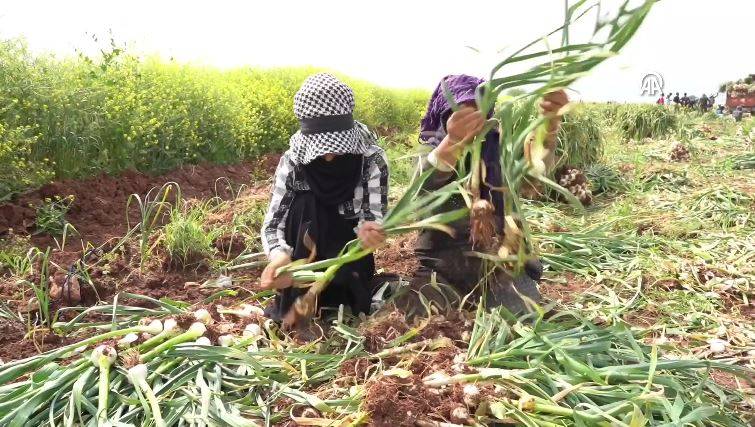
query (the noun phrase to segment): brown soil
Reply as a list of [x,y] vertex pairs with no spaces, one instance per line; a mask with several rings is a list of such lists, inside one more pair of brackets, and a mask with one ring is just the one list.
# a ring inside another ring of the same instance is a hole
[[657,324],[660,314],[660,313],[651,306],[647,306],[641,309],[629,311],[625,313],[622,317],[624,321],[631,325],[643,328],[650,328]]
[[365,380],[368,376],[373,365],[373,363],[367,358],[361,357],[363,358],[355,358],[346,360],[340,365],[339,370],[342,378],[345,377],[355,378],[358,382]]
[[75,338],[62,337],[51,333],[46,330],[38,330],[30,334],[27,338],[27,332],[22,324],[18,322],[13,322],[0,318],[0,361],[5,362],[12,360],[21,359],[43,352],[79,341],[80,337]]
[[[31,235],[31,244],[41,248],[52,246],[50,272],[51,314],[62,307],[95,305],[100,301],[111,301],[115,294],[125,292],[192,303],[199,303],[220,289],[202,288],[199,284],[213,277],[206,266],[200,264],[181,269],[171,264],[167,255],[158,249],[141,269],[138,242],[132,241],[114,251],[115,242],[127,232],[126,207],[130,194],[144,194],[169,182],[178,183],[185,201],[217,197],[234,200],[225,215],[213,220],[227,223],[242,203],[252,203],[269,196],[268,182],[260,181],[256,187],[249,187],[251,178],[269,177],[273,173],[278,156],[268,156],[257,164],[249,163],[227,166],[212,165],[184,167],[161,176],[152,176],[130,171],[116,177],[102,175],[87,180],[54,182],[0,206],[0,237],[10,229],[14,235]],[[81,337],[60,337],[45,330],[39,330],[25,340],[27,333],[24,323],[4,320],[0,327],[0,359],[7,360],[22,358],[75,341]],[[51,236],[35,233],[35,208],[47,198],[73,196],[74,201],[66,217],[80,234],[70,238],[65,248],[60,251]],[[19,284],[19,278],[0,275],[0,300],[7,302],[11,309],[34,316],[37,308],[30,285]],[[224,257],[237,255],[246,248],[246,242],[238,236],[221,236],[214,244]],[[101,251],[89,253],[82,262],[84,242],[103,247]],[[86,270],[91,277],[94,287],[78,274],[68,275],[69,268],[75,272]],[[132,225],[139,215],[138,208],[132,204],[128,211]],[[120,304],[151,305],[144,301],[120,298]],[[26,279],[38,284],[41,277],[38,273]],[[69,314],[60,316],[59,320],[68,320]],[[246,295],[242,288],[240,296]]]
[[670,162],[686,162],[690,160],[690,153],[687,147],[681,143],[677,143],[673,148],[670,154]]
[[[453,373],[454,362],[454,358],[462,352],[458,347],[445,347],[433,352],[424,352],[417,355],[411,362],[408,369],[416,375],[423,377],[427,376],[435,372],[442,371],[449,373]],[[463,372],[471,372],[471,370],[463,363]]]
[[[715,369],[710,370],[710,375],[714,382],[720,386],[728,390],[741,390],[748,387],[747,380],[738,377],[728,372]],[[755,381],[755,375],[750,378],[751,381]]]
[[360,331],[365,338],[365,349],[372,353],[377,352],[387,347],[390,342],[403,335],[408,332],[410,328],[403,314],[396,310],[385,313],[380,313],[370,318],[360,326]]
[[[79,233],[81,240],[99,244],[111,238],[123,236],[126,231],[127,204],[130,194],[137,194],[143,197],[148,191],[169,182],[178,184],[185,199],[218,196],[226,199],[232,197],[232,190],[243,184],[249,184],[253,175],[271,175],[277,162],[277,156],[267,156],[259,162],[233,165],[215,165],[185,166],[163,175],[152,176],[129,170],[118,176],[103,175],[83,180],[67,180],[50,183],[37,190],[21,195],[11,202],[0,205],[0,230],[12,229],[16,234],[35,234],[36,207],[40,206],[46,198],[73,196],[74,200],[66,217]],[[39,247],[54,246],[54,239],[48,235],[36,234],[31,241]],[[138,208],[133,202],[128,212],[132,225],[138,216]]]
[[539,287],[539,289],[545,299],[563,304],[567,304],[577,299],[582,295],[593,285],[570,273],[566,273],[563,276],[567,283],[549,282],[542,283]]

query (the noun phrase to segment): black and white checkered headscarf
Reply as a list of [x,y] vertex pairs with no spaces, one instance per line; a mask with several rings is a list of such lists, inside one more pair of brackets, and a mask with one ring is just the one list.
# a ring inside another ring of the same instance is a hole
[[[301,121],[329,116],[337,116],[352,115],[355,106],[354,95],[352,89],[332,75],[327,73],[318,73],[307,78],[294,97],[294,112],[297,118]],[[351,128],[337,131],[316,133],[303,133],[300,129],[291,137],[290,144],[293,162],[300,164],[307,164],[318,157],[327,154],[364,154],[375,141],[375,136],[362,124],[355,121]]]

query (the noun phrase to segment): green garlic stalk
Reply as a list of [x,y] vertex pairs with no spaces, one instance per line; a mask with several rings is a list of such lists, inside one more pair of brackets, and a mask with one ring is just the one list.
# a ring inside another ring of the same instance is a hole
[[159,334],[162,329],[162,323],[158,321],[154,321],[147,325],[140,325],[128,328],[112,331],[91,337],[79,342],[65,346],[53,351],[39,356],[35,356],[10,362],[0,366],[0,384],[4,384],[12,381],[27,373],[35,370],[47,363],[60,357],[67,356],[81,348],[110,339],[125,336],[131,333],[140,333]]
[[166,427],[167,425],[162,417],[157,399],[152,389],[146,380],[148,372],[145,364],[138,364],[128,370],[128,377],[134,386],[136,392],[140,395],[143,393],[148,402],[157,427]]
[[187,331],[177,335],[169,339],[141,356],[140,360],[145,363],[164,351],[177,345],[183,343],[196,340],[205,334],[206,328],[204,324],[199,322],[194,322]]
[[112,365],[115,361],[117,356],[117,352],[113,347],[106,345],[100,345],[93,350],[90,357],[91,363],[99,369],[98,398],[98,404],[96,416],[98,426],[107,422],[108,414],[109,378],[109,372]]

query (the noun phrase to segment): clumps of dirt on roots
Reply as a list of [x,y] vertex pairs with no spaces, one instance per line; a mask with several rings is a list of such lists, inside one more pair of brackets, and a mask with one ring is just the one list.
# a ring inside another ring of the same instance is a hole
[[479,199],[473,203],[470,215],[470,238],[473,248],[485,251],[490,249],[494,246],[496,239],[496,232],[495,209],[493,205],[489,200]]
[[377,371],[391,367],[399,367],[407,370],[418,376],[423,377],[437,371],[450,372],[454,374],[474,372],[466,363],[466,353],[460,348],[448,342],[445,346],[432,350],[428,348],[421,348],[413,351],[386,357],[380,360],[367,357],[354,358],[342,362],[339,371],[342,378],[348,378],[361,384]]
[[559,185],[565,188],[581,202],[585,206],[589,206],[592,202],[593,195],[589,185],[589,181],[583,171],[577,168],[569,166],[565,166],[558,171],[555,176]]
[[472,417],[481,402],[498,394],[491,385],[475,385],[453,384],[435,388],[427,387],[419,376],[414,375],[404,379],[392,376],[382,376],[369,381],[366,385],[364,407],[370,414],[370,426],[410,426],[422,422],[429,424],[440,422],[461,425],[467,425],[472,423]]
[[374,426],[411,426],[427,414],[433,413],[440,407],[442,400],[440,395],[425,387],[420,378],[415,375],[405,379],[391,376],[383,376],[367,382],[364,407],[370,414],[370,424]]
[[684,144],[680,143],[676,143],[673,148],[670,154],[670,161],[675,162],[685,162],[690,160],[690,153],[688,149]]
[[454,374],[470,373],[474,371],[465,363],[466,355],[461,349],[455,346],[447,346],[434,351],[425,351],[409,357],[411,361],[407,369],[419,376],[424,377],[434,372],[440,371],[447,372]]
[[367,379],[373,368],[374,364],[369,358],[363,357],[348,359],[340,364],[339,371],[341,377],[355,378],[359,383],[361,379]]
[[375,259],[376,267],[396,274],[402,277],[410,277],[416,272],[419,267],[419,262],[414,253],[414,248],[417,237],[417,232],[412,232],[404,235],[392,236],[388,238],[386,245],[375,252]]
[[365,349],[370,352],[377,352],[385,348],[394,340],[408,332],[410,328],[403,313],[397,310],[393,310],[377,314],[360,325],[359,329],[365,339],[364,344]]
[[415,335],[405,343],[416,342],[429,339],[448,338],[454,342],[463,342],[467,340],[473,326],[473,322],[469,314],[462,312],[451,312],[445,315],[435,315],[431,317],[422,319],[416,319],[411,326],[405,316],[400,310],[395,309],[377,314],[360,325],[359,330],[365,338],[364,346],[368,352],[378,352],[390,346],[394,340],[413,330]]

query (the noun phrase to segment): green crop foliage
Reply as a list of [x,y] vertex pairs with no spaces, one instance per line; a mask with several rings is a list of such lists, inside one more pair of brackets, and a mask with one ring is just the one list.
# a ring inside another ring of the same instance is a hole
[[[602,156],[605,143],[602,131],[602,124],[606,119],[595,113],[594,109],[578,103],[564,115],[561,127],[558,134],[558,141],[556,152],[560,165],[570,165],[580,169],[599,162]],[[530,121],[535,119],[538,113],[534,104],[529,104],[518,102],[516,108],[529,110],[523,112],[522,120]]]
[[53,175],[49,163],[45,159],[35,162],[31,162],[30,155],[36,144],[37,138],[27,135],[28,128],[19,127],[15,128],[5,126],[0,121],[0,163],[2,167],[0,171],[0,202],[9,199],[13,194],[26,188],[41,185],[50,179]]
[[220,230],[216,229],[206,232],[204,225],[206,215],[205,209],[201,206],[183,208],[177,207],[171,210],[170,220],[165,226],[163,230],[166,248],[173,262],[183,267],[198,263],[210,258],[216,250],[212,245]]
[[[164,172],[185,163],[233,163],[287,148],[289,136],[299,128],[293,112],[293,96],[306,77],[321,70],[311,68],[239,69],[226,70],[183,64],[152,58],[137,58],[114,48],[97,59],[81,58],[61,60],[50,57],[32,55],[21,40],[0,41],[0,157],[4,165],[12,165],[0,172],[0,198],[39,185],[53,178],[81,178],[104,172],[112,175],[131,168],[150,173]],[[355,117],[382,134],[415,132],[426,105],[429,93],[421,90],[393,90],[341,76],[354,90],[357,104]]]
[[677,129],[677,117],[672,109],[652,104],[627,104],[616,107],[616,111],[613,114],[613,121],[616,125],[622,138],[626,140],[641,140],[645,138],[657,138],[664,137]]
[[42,204],[36,210],[36,226],[38,232],[45,233],[55,236],[63,236],[68,224],[66,216],[73,201],[73,196],[63,197],[56,196],[53,198],[46,198]]
[[575,167],[582,168],[598,163],[603,155],[604,141],[599,120],[587,109],[577,106],[565,115],[559,133],[559,138],[556,155],[561,157],[561,163],[571,165]]

